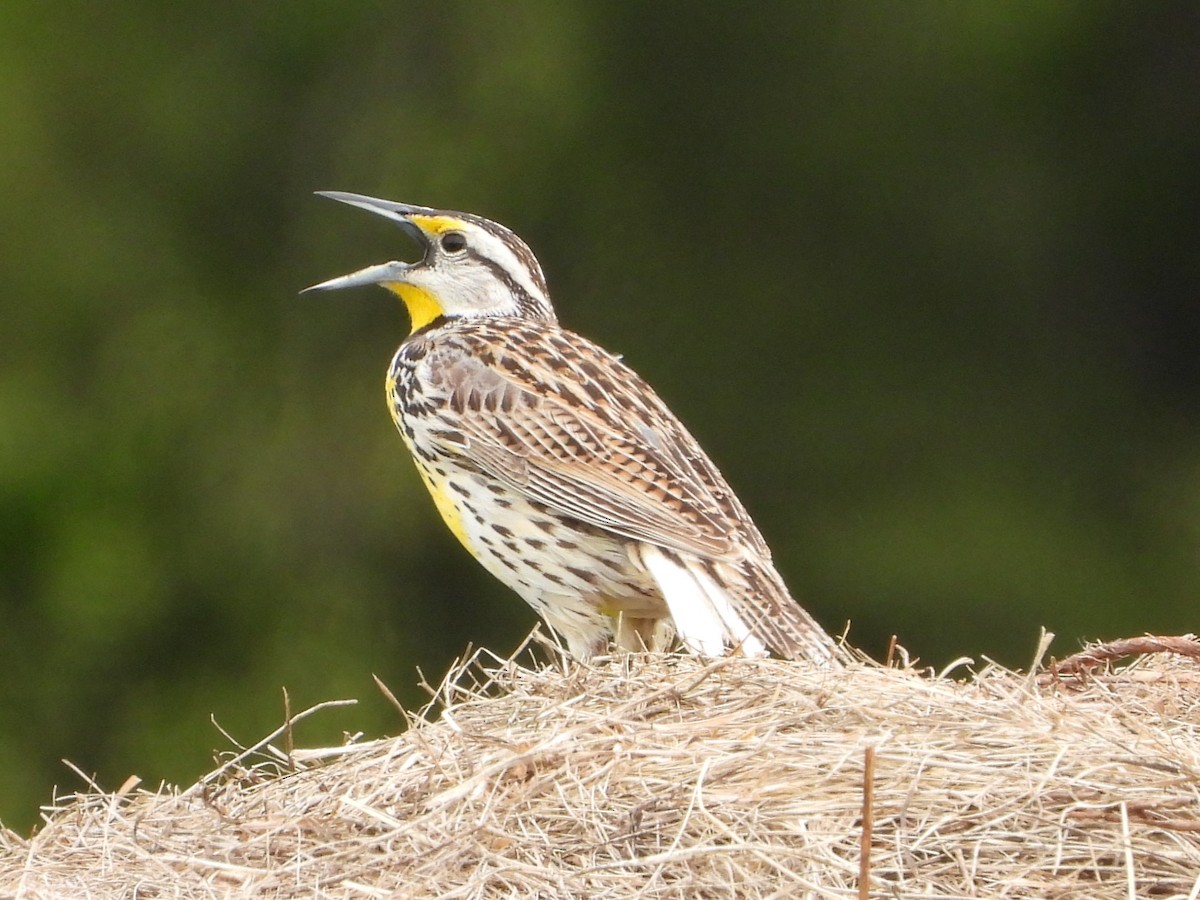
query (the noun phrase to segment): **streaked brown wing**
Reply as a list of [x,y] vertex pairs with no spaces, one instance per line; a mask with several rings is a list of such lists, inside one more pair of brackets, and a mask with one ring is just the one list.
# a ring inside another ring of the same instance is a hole
[[485,363],[472,346],[443,345],[430,355],[435,377],[449,393],[459,432],[445,449],[461,453],[492,476],[559,513],[636,540],[709,557],[734,557],[742,544],[766,554],[766,545],[719,473],[685,429],[637,374],[579,336],[563,331],[553,345],[524,347],[503,357],[501,365]]

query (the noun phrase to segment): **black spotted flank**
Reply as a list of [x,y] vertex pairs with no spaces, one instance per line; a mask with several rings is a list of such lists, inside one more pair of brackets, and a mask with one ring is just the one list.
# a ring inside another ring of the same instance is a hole
[[582,581],[588,584],[593,584],[598,580],[598,576],[595,571],[573,566],[565,566],[566,570]]

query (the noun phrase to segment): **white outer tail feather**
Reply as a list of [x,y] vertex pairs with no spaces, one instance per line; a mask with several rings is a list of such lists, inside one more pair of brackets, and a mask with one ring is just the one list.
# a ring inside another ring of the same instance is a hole
[[753,634],[734,608],[728,593],[717,585],[707,573],[689,561],[680,562],[664,553],[660,548],[644,544],[639,547],[641,561],[659,586],[672,617],[677,634],[690,651],[706,656],[716,657],[724,655],[728,646],[747,656],[762,656],[767,654],[767,647]]

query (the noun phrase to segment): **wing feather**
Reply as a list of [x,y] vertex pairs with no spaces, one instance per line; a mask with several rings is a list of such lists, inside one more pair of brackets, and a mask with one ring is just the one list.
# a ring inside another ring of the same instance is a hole
[[[614,357],[578,335],[559,330],[552,345],[521,346],[521,353],[510,353],[497,365],[472,344],[472,335],[444,342],[429,356],[430,376],[448,392],[450,408],[458,413],[459,445],[444,448],[461,454],[495,478],[562,515],[650,544],[714,558],[737,557],[744,544],[767,555],[765,543],[727,484],[693,438],[644,381]],[[488,354],[495,354],[496,343],[488,341]]]

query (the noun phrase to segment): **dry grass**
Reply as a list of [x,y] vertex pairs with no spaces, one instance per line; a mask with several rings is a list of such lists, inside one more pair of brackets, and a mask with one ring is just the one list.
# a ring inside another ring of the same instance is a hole
[[[0,833],[0,895],[34,898],[267,897],[861,897],[860,872],[867,872],[871,897],[1200,897],[1200,671],[1193,660],[1159,654],[1114,672],[1098,657],[1030,677],[991,667],[965,681],[863,662],[825,673],[784,661],[646,656],[530,666],[478,656],[454,670],[400,738],[292,754],[266,745],[236,758],[185,791],[84,793],[57,802],[32,840]],[[863,858],[864,762],[872,750],[869,856]]]

